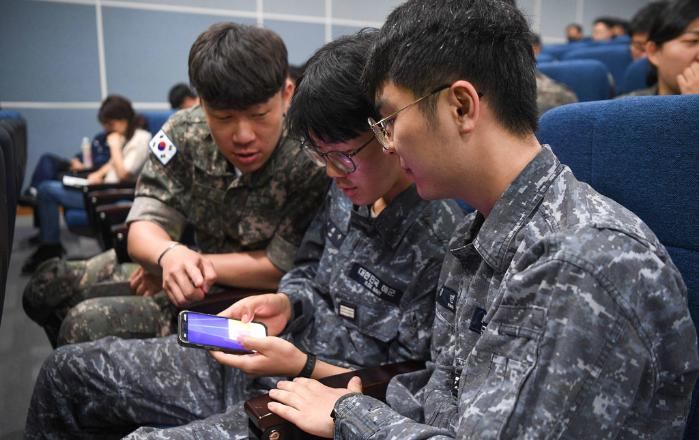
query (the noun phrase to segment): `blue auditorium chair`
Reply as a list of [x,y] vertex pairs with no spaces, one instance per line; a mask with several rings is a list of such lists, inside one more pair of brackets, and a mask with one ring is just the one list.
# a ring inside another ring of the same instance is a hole
[[[577,177],[605,195],[617,201],[635,213],[647,223],[667,249],[687,284],[689,309],[696,327],[699,322],[699,228],[696,223],[699,216],[699,179],[696,174],[699,163],[699,126],[696,122],[696,110],[699,106],[699,95],[679,96],[632,97],[627,99],[574,104],[552,109],[541,117],[538,135],[540,142],[549,144],[562,162],[570,167]],[[699,439],[699,385],[694,390],[692,406],[684,439]]]
[[627,67],[632,61],[628,45],[612,44],[606,44],[593,47],[587,47],[569,51],[562,55],[561,60],[573,60],[588,59],[597,60],[605,64],[614,79],[615,89],[618,90],[623,83],[625,72]]
[[557,60],[555,59],[553,55],[546,53],[541,52],[536,58],[536,62],[539,63],[553,62]]
[[174,112],[171,110],[164,110],[160,111],[145,111],[140,113],[144,118],[146,122],[148,131],[149,130],[153,136],[159,131],[162,126],[167,120]]
[[628,93],[635,90],[643,89],[649,87],[646,81],[648,75],[651,71],[652,68],[650,63],[647,58],[643,57],[631,63],[627,68],[624,75],[624,80],[619,93]]
[[579,102],[609,99],[611,95],[611,88],[608,77],[608,71],[604,64],[595,60],[572,60],[550,63],[541,63],[536,66],[541,72],[555,80],[568,86],[577,95]]

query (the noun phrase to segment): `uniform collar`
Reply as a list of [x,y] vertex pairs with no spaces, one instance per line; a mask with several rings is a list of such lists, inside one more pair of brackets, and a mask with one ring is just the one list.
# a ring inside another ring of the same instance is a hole
[[497,272],[505,271],[518,245],[512,242],[520,230],[525,226],[539,206],[545,194],[552,183],[564,168],[546,144],[534,159],[530,162],[510,185],[495,204],[490,214],[483,222],[473,242],[475,248],[489,266]]
[[375,231],[384,243],[391,248],[395,248],[400,242],[403,236],[414,222],[416,218],[420,216],[420,212],[426,207],[428,202],[421,199],[414,184],[412,184],[405,190],[392,200],[377,217],[372,219],[370,215],[370,211],[368,206],[355,206],[351,215],[351,223],[367,231]]

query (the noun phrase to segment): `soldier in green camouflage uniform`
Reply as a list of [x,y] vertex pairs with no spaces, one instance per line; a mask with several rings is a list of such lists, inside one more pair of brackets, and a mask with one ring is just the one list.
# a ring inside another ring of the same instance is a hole
[[551,109],[566,104],[578,102],[578,99],[574,92],[565,85],[553,79],[538,71],[536,73],[537,95],[537,106],[540,115]]
[[[127,337],[163,336],[169,334],[176,307],[200,298],[215,279],[220,284],[273,289],[281,275],[291,267],[293,256],[305,230],[322,200],[328,184],[322,169],[316,166],[301,152],[297,142],[282,134],[283,115],[294,88],[286,79],[286,50],[278,36],[268,31],[256,36],[252,28],[235,27],[219,32],[230,36],[241,32],[247,39],[264,38],[271,41],[267,61],[279,71],[277,77],[250,80],[247,95],[228,97],[217,94],[206,99],[207,90],[200,91],[204,105],[176,113],[153,139],[151,155],[138,181],[135,200],[127,221],[130,225],[129,250],[134,257],[134,242],[147,248],[136,257],[150,273],[157,275],[178,260],[200,258],[201,274],[185,273],[186,278],[205,277],[204,284],[188,291],[176,282],[169,287],[165,276],[165,290],[151,297],[133,295],[126,282],[134,266],[118,265],[113,250],[80,264],[56,260],[41,268],[25,289],[24,304],[28,315],[44,326],[53,343],[63,344],[95,339],[108,335]],[[193,225],[198,254],[182,246],[171,247],[180,236],[185,224]],[[156,227],[156,236],[148,232],[134,239],[134,226]],[[246,90],[240,80],[239,94]],[[161,157],[174,148],[174,155]],[[244,75],[231,68],[232,75]],[[200,83],[200,88],[215,87]]]

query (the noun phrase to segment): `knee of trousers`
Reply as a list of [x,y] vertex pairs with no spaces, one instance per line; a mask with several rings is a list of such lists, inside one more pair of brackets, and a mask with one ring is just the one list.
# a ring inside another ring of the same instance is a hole
[[35,321],[40,323],[44,321],[75,291],[75,287],[80,277],[76,274],[74,276],[64,270],[65,260],[58,258],[53,258],[41,264],[32,276],[24,289],[22,297],[22,303],[26,314]]

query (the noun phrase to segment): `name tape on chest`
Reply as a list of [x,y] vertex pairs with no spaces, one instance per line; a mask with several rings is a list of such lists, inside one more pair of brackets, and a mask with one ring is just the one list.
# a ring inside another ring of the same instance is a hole
[[149,143],[150,150],[158,159],[163,165],[167,164],[177,152],[177,148],[174,144],[164,132],[161,129],[151,140]]
[[369,270],[358,264],[354,263],[351,268],[349,273],[349,277],[362,285],[375,295],[380,298],[395,304],[399,304],[403,294],[400,290],[394,288],[385,283]]
[[443,285],[437,296],[437,301],[438,303],[452,312],[455,312],[456,302],[457,296],[457,292]]

